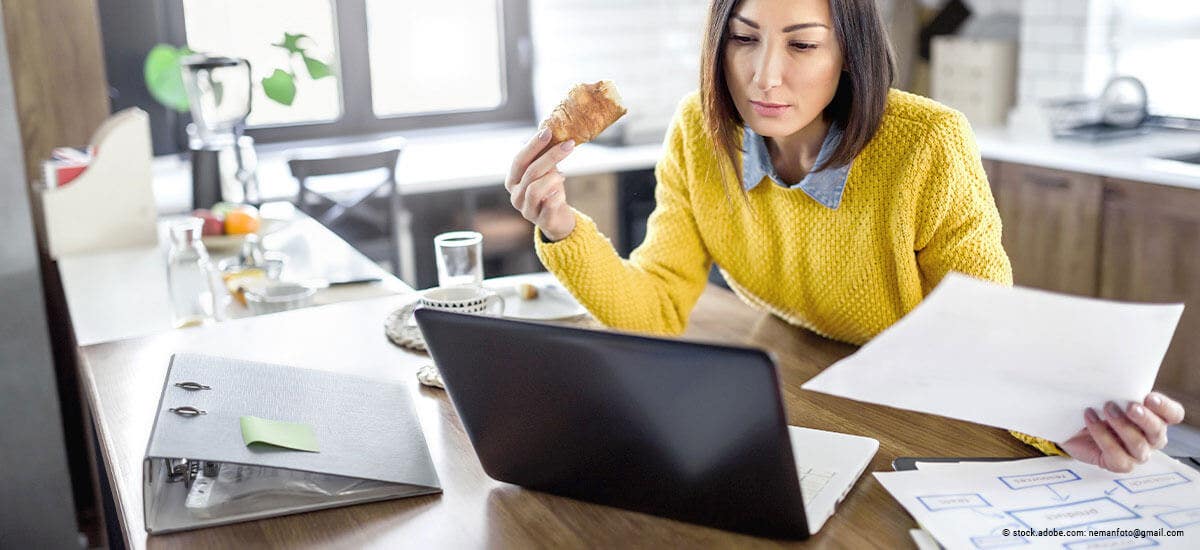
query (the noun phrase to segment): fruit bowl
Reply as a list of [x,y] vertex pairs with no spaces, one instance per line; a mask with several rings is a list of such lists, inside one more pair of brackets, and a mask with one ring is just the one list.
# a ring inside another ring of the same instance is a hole
[[[232,252],[236,253],[240,248],[245,239],[247,234],[223,234],[219,235],[211,235],[203,236],[201,240],[205,247],[209,252],[226,253]],[[258,235],[260,238],[272,232],[282,228],[287,222],[283,220],[262,219],[260,224],[258,230],[252,233]]]

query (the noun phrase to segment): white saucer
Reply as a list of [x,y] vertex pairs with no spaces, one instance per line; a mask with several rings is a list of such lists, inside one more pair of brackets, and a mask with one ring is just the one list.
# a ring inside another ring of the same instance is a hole
[[[503,316],[507,318],[531,320],[552,320],[567,319],[587,314],[587,310],[550,274],[543,273],[524,276],[499,278],[495,280],[485,281],[484,286],[496,291],[506,301]],[[521,297],[518,287],[522,283],[533,284],[538,290],[537,297],[527,300]]]

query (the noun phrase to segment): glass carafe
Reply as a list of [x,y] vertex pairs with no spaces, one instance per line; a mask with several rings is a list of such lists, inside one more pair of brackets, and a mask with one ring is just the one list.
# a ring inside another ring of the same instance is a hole
[[214,305],[209,256],[201,240],[203,221],[195,217],[186,221],[180,222],[171,227],[171,246],[168,258],[168,282],[172,311],[173,324],[175,328],[201,325],[214,321]]

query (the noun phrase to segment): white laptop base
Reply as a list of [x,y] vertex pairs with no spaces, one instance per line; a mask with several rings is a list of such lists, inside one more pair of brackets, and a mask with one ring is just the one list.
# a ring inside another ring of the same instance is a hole
[[878,441],[870,438],[792,426],[787,426],[801,486],[809,533],[815,535],[865,470],[878,449]]

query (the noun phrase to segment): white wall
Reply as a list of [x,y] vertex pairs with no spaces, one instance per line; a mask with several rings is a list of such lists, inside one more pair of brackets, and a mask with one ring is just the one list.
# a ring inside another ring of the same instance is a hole
[[677,104],[683,95],[698,88],[700,47],[709,0],[530,0],[531,32],[534,50],[533,90],[538,119],[544,118],[574,84],[607,79],[615,82],[629,111],[622,122],[633,142],[660,142]]
[[1021,6],[1022,24],[1019,78],[1019,103],[1034,104],[1046,99],[1075,95],[1098,96],[1111,76],[1122,74],[1137,76],[1146,84],[1152,113],[1200,118],[1200,103],[1195,100],[1200,91],[1200,71],[1194,70],[1200,57],[1200,0],[1024,0]]
[[[1200,0],[965,0],[976,17],[1016,13],[1021,19],[1017,84],[1017,104],[1035,109],[1043,100],[1073,96],[1097,96],[1114,73],[1138,73],[1149,89],[1152,113],[1164,108],[1200,118],[1200,102],[1194,101],[1200,87],[1200,71],[1176,65],[1179,59],[1200,60]],[[659,141],[681,96],[698,87],[700,44],[709,0],[530,0],[531,29],[534,45],[534,83],[535,109],[539,119],[546,115],[575,83],[607,79],[615,80],[630,111],[623,121],[635,142]],[[886,14],[896,0],[877,0]],[[939,5],[945,0],[920,0],[924,4]]]

